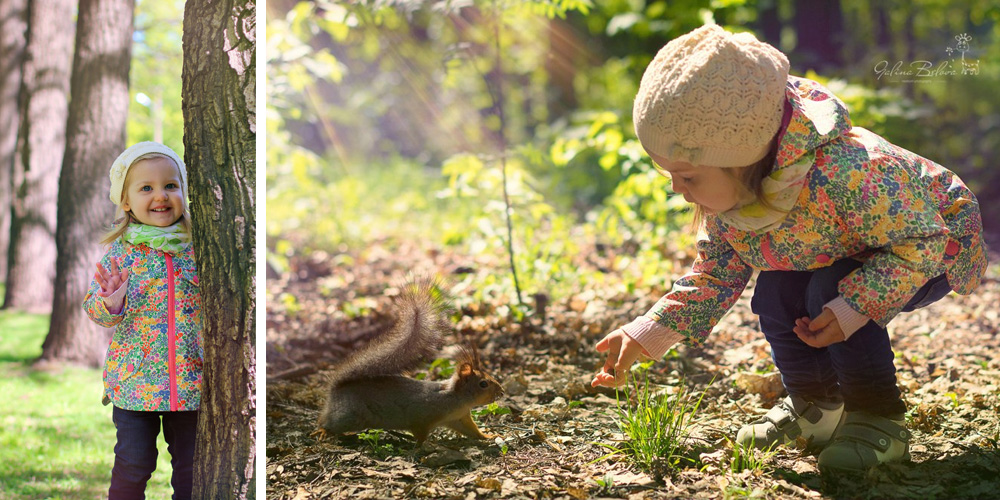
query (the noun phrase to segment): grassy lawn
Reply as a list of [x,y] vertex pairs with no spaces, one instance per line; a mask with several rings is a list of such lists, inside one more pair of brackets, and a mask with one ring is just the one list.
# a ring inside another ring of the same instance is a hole
[[[31,362],[41,354],[41,347],[48,328],[49,316],[23,314],[0,310],[0,451],[0,500],[17,499],[89,499],[106,498],[114,458],[115,430],[111,420],[111,407],[100,404],[102,390],[101,371],[96,369],[69,368],[41,371],[31,368]],[[157,468],[147,487],[147,498],[169,498],[172,491],[169,485],[170,469],[169,457],[161,432]],[[0,298],[4,290],[0,284]]]

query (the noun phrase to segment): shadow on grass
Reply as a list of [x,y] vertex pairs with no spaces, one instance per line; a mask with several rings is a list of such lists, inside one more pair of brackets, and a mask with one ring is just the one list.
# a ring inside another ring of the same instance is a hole
[[927,500],[961,498],[965,499],[986,498],[995,498],[1000,491],[997,475],[1000,470],[1000,449],[971,447],[960,454],[917,462],[887,464],[864,473],[812,474],[801,474],[785,469],[775,470],[774,475],[790,482],[822,493],[833,498],[895,498]]
[[[93,499],[106,498],[110,481],[110,468],[102,464],[92,464],[68,470],[52,471],[39,468],[37,464],[13,463],[4,467],[19,471],[16,476],[0,474],[0,491],[15,492],[20,496],[16,498],[36,498]],[[5,498],[2,492],[0,498]]]
[[24,365],[23,368],[30,369],[30,366],[34,359],[27,359],[23,356],[9,353],[5,352],[0,352],[0,363],[15,363]]

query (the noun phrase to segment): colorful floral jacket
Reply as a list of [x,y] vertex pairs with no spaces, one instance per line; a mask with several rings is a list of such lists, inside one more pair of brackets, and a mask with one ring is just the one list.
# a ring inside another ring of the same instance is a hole
[[778,227],[759,232],[741,230],[727,225],[720,217],[710,216],[696,246],[698,254],[690,273],[677,280],[667,294],[641,319],[653,328],[626,329],[652,356],[661,357],[672,342],[665,342],[666,337],[701,344],[721,317],[735,304],[755,270],[813,270],[850,256],[865,264],[844,278],[837,287],[848,306],[884,327],[926,281],[945,273],[953,290],[961,294],[973,293],[985,271],[987,262],[979,206],[974,195],[954,172],[893,144],[864,128],[852,127],[845,105],[818,82],[790,76],[785,93],[793,111],[778,145],[775,172],[808,156],[812,163],[801,183],[801,190],[791,211]]
[[125,244],[121,238],[113,242],[101,263],[106,268],[110,268],[110,257],[115,257],[121,267],[129,270],[124,306],[119,314],[110,314],[98,293],[101,287],[94,279],[82,304],[88,315],[99,325],[116,328],[107,352],[104,372],[105,404],[109,399],[116,407],[136,411],[189,411],[199,409],[203,364],[201,304],[196,267],[191,247],[181,254],[173,255],[142,245]]

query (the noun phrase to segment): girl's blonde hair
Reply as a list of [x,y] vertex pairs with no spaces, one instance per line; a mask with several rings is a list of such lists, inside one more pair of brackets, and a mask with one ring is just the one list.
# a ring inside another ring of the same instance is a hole
[[[111,243],[123,235],[131,222],[139,223],[139,221],[132,216],[131,212],[127,212],[122,208],[122,204],[126,199],[129,176],[126,174],[125,185],[122,191],[122,200],[116,207],[114,220],[108,232],[104,234],[99,243],[106,245]],[[192,230],[191,219],[187,197],[187,186],[182,184],[182,214],[178,221],[184,231],[182,238],[187,241],[191,241],[191,234]],[[165,158],[171,161],[179,171],[180,167],[174,160],[167,155],[160,153],[153,152],[144,154],[135,159],[129,166],[129,169],[139,161],[156,158]]]

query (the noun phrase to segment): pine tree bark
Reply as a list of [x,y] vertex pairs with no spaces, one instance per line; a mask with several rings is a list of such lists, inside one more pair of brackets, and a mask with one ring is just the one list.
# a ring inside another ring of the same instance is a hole
[[20,92],[20,121],[13,172],[13,187],[12,214],[4,308],[35,312],[51,312],[56,256],[55,234],[58,181],[65,144],[65,134],[68,110],[69,86],[75,27],[73,17],[75,2],[71,0],[33,0],[28,3],[28,29]]
[[81,306],[82,301],[103,251],[98,239],[106,231],[114,215],[113,206],[107,197],[110,185],[108,171],[112,162],[125,147],[129,97],[129,77],[135,0],[81,0],[78,15],[75,53],[71,83],[71,96],[65,152],[59,182],[56,273],[50,329],[44,343],[40,361],[56,361],[94,367],[101,366],[110,331],[90,321]]
[[16,146],[19,119],[18,98],[21,81],[21,70],[26,41],[27,20],[26,16],[27,0],[0,0],[0,279],[5,279],[7,272],[7,260],[10,237],[10,228],[12,192],[12,168]]
[[189,0],[184,7],[182,97],[185,157],[189,173],[195,256],[200,274],[203,313],[204,371],[194,474],[194,498],[232,499],[254,498],[255,430],[255,203],[255,3],[251,0]]

